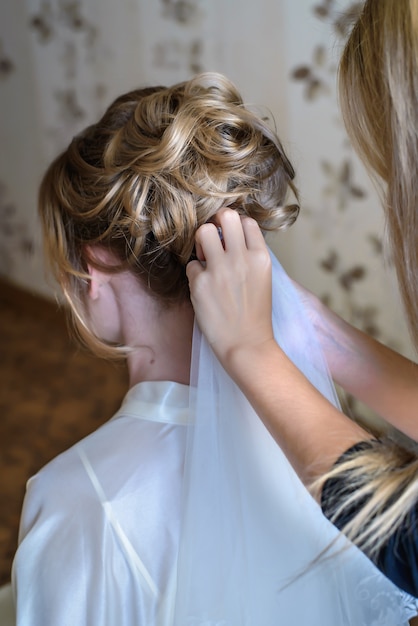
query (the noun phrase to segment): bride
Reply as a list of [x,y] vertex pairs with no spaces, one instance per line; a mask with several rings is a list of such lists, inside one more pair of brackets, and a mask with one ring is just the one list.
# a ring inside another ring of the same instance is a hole
[[[169,88],[151,87],[126,93],[112,103],[101,119],[81,133],[51,165],[42,180],[39,203],[47,255],[56,278],[67,299],[79,336],[99,357],[127,359],[130,386],[120,409],[110,420],[104,414],[102,427],[51,462],[29,481],[22,514],[19,545],[12,570],[18,626],[154,626],[260,626],[309,624],[313,626],[400,626],[414,614],[407,597],[383,577],[357,549],[352,546],[327,521],[241,393],[221,367],[195,325],[184,267],[194,255],[194,232],[226,205],[257,220],[264,231],[289,227],[297,217],[298,205],[285,203],[288,190],[297,197],[292,168],[275,133],[262,118],[245,107],[233,84],[218,74],[204,74]],[[281,266],[275,261],[273,317],[283,348],[324,395],[338,403],[309,320]]]

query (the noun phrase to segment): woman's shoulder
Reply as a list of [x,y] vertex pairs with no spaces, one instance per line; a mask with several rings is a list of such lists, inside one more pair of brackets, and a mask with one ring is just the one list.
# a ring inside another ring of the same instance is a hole
[[50,523],[74,522],[79,512],[80,519],[85,519],[87,510],[90,516],[102,515],[103,501],[115,502],[135,494],[137,501],[150,485],[161,485],[163,476],[170,474],[173,486],[181,480],[179,459],[185,455],[186,431],[182,428],[174,428],[168,424],[136,419],[126,415],[105,423],[98,429],[53,459],[28,481],[25,495],[21,521],[21,536],[25,535],[35,524],[39,525],[41,520],[46,520]]
[[[364,549],[365,553],[390,580],[401,589],[414,597],[418,597],[418,499],[408,506],[402,520],[379,546],[370,553],[370,548]],[[343,529],[360,511],[367,502],[371,495],[363,497],[342,507],[340,506],[354,489],[351,473],[350,469],[326,480],[322,490],[321,499],[321,506],[324,513],[327,517],[332,518],[334,523],[339,529]],[[371,449],[373,445],[372,441],[364,441],[353,446],[342,455],[335,465],[337,465],[359,453]],[[340,511],[336,517],[333,516],[335,509]]]
[[403,521],[397,528],[380,550],[375,560],[378,566],[395,584],[415,597],[418,597],[418,500],[409,510]]
[[85,505],[86,487],[85,475],[78,452],[79,446],[89,442],[93,443],[98,437],[97,430],[78,442],[52,459],[27,481],[20,524],[20,540],[36,525],[40,525],[42,521],[48,518],[57,521],[60,516],[67,515],[70,511],[73,516],[78,508]]

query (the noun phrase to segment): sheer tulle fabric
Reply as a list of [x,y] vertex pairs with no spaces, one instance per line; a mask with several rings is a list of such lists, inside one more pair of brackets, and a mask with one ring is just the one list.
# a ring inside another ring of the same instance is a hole
[[[53,460],[29,481],[22,516],[18,549],[12,571],[18,626],[274,626],[402,626],[413,612],[402,596],[355,548],[342,550],[343,541],[332,548],[338,555],[311,563],[337,535],[303,486],[245,399],[219,365],[208,346],[196,330],[194,346],[192,387],[168,381],[143,381],[130,389],[114,418]],[[289,354],[318,387],[336,403],[335,395],[308,321],[287,277],[275,264],[274,318],[279,339]]]
[[[271,626],[279,623],[285,626],[308,624],[312,626],[398,626],[406,621],[401,593],[355,548],[349,544],[323,516],[319,507],[301,483],[285,457],[254,412],[248,402],[220,365],[199,330],[195,328],[191,388],[191,413],[194,421],[189,430],[185,469],[183,521],[178,564],[177,588],[174,626]],[[273,256],[273,320],[276,339],[291,359],[323,394],[337,406],[338,401],[307,312],[292,284]],[[317,558],[337,538],[325,557]]]

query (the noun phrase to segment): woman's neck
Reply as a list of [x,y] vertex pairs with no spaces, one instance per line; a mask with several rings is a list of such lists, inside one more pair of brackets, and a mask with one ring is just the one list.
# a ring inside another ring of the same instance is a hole
[[190,302],[168,308],[162,308],[154,303],[155,309],[137,317],[136,322],[125,325],[125,342],[134,348],[127,358],[130,387],[141,381],[151,381],[168,380],[185,384],[189,384],[194,316],[193,310]]
[[97,335],[108,341],[120,343],[129,347],[131,351],[127,359],[130,387],[141,381],[155,381],[168,380],[189,385],[194,313],[190,300],[169,306],[163,304],[150,294],[148,290],[130,270],[114,273],[106,273],[90,267],[91,281],[87,302],[91,325]]

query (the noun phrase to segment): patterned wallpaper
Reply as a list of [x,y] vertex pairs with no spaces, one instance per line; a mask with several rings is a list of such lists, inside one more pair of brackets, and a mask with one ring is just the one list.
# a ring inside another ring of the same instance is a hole
[[[13,274],[14,258],[17,254],[29,259],[34,253],[34,242],[30,232],[27,227],[22,215],[20,215],[17,207],[11,196],[5,180],[0,180],[0,269],[2,273]],[[2,39],[0,37],[0,90],[9,79],[16,69],[15,63],[12,59],[8,50]]]
[[[291,93],[302,98],[299,108],[292,141],[297,143],[299,152],[304,154],[298,173],[299,184],[302,191],[302,207],[298,233],[291,239],[292,249],[288,251],[288,266],[295,269],[294,276],[321,296],[322,300],[351,323],[390,346],[409,355],[410,341],[402,315],[402,307],[390,262],[385,253],[383,216],[378,195],[347,139],[338,107],[336,91],[336,79],[338,59],[348,33],[362,6],[362,2],[338,2],[334,0],[324,0],[310,5],[310,51],[304,50],[304,58],[290,66]],[[375,420],[373,413],[349,396],[341,395],[354,416]],[[315,262],[309,267],[297,250],[305,250],[305,255]],[[308,130],[314,124],[316,131]],[[306,122],[300,125],[301,116]]]
[[24,3],[0,3],[0,104],[3,112],[0,121],[0,273],[33,290],[49,294],[53,291],[45,280],[38,221],[36,215],[36,194],[39,180],[47,164],[80,128],[97,118],[109,101],[123,91],[145,83],[175,83],[203,70],[219,70],[235,81],[248,102],[268,108],[295,164],[302,202],[301,215],[295,227],[272,244],[283,264],[294,277],[320,295],[330,305],[350,321],[389,344],[407,353],[409,341],[401,320],[401,308],[391,270],[385,266],[383,247],[384,233],[380,203],[368,177],[348,142],[339,113],[335,85],[338,57],[348,30],[363,3],[343,0],[260,0],[256,3],[233,0],[119,0],[28,0]]
[[[333,209],[339,216],[340,231],[345,237],[350,230],[346,215],[354,203],[370,201],[370,191],[357,179],[355,163],[356,159],[344,133],[340,131],[338,152],[325,156],[320,155],[318,160],[321,180],[320,200],[332,203]],[[367,280],[368,274],[368,258],[356,259],[356,255],[352,255],[348,262],[344,261],[338,249],[338,234],[336,239],[328,237],[324,244],[324,249],[318,261],[319,267],[324,273],[332,275],[339,290],[344,290],[346,297],[346,312],[351,321],[376,338],[382,337],[383,333],[379,323],[377,306],[358,302],[355,297],[356,283]],[[304,64],[296,66],[291,73],[291,80],[301,83],[303,98],[307,103],[327,99],[335,103],[336,62],[335,55],[329,53],[329,47],[322,42],[314,44],[310,60]],[[335,0],[323,0],[322,4],[312,5],[312,12],[315,18],[323,21],[329,26],[335,40],[343,44],[362,7],[362,2],[351,2],[342,10]],[[376,231],[363,234],[369,245],[369,254],[381,256],[383,249],[380,232]],[[324,302],[333,306],[333,295],[328,289],[322,295]],[[308,208],[306,215],[311,215],[314,221],[313,210]],[[341,128],[341,120],[337,116],[336,124]]]

